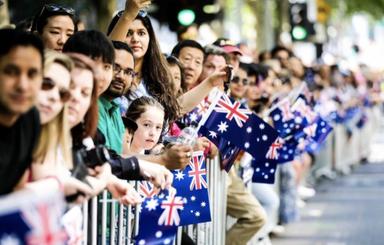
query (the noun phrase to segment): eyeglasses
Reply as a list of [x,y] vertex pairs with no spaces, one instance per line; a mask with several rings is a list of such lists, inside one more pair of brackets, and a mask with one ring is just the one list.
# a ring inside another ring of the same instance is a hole
[[130,68],[123,69],[120,65],[116,64],[115,64],[113,68],[114,72],[117,74],[121,72],[122,70],[125,76],[131,76],[133,79],[136,75],[136,74],[134,70]]
[[232,83],[239,84],[241,81],[243,85],[248,85],[248,79],[245,78],[241,79],[239,78],[241,77],[235,76],[231,81]]
[[[44,76],[41,89],[45,91],[48,91],[53,89],[57,85],[51,78],[45,77]],[[64,88],[59,88],[59,94],[60,98],[63,103],[67,102],[69,100],[71,96],[70,91]]]

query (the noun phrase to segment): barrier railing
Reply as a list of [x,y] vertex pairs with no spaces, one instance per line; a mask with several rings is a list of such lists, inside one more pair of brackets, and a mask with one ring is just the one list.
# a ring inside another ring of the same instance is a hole
[[[88,203],[83,205],[84,221],[84,244],[132,244],[135,236],[137,234],[139,222],[138,215],[138,208],[133,209],[131,206],[126,207],[119,204],[108,196],[106,191],[100,197],[94,198]],[[335,125],[333,133],[328,137],[319,153],[316,156],[316,160],[311,172],[315,179],[329,174],[333,177],[336,177],[335,172],[344,173],[348,173],[352,165],[358,164],[361,158],[367,156],[369,149],[369,144],[379,124],[380,117],[376,107],[368,111],[368,122],[363,129],[355,129],[350,139],[344,125]],[[207,223],[180,227],[174,244],[181,245],[181,234],[184,232],[198,244],[203,245],[219,245],[225,243],[225,232],[227,227],[226,204],[226,172],[220,169],[219,158],[207,160],[209,195],[212,221]],[[229,222],[234,222],[234,220],[229,219]],[[252,244],[256,244],[253,240]],[[101,215],[98,220],[98,215]],[[98,235],[98,228],[100,231]]]
[[[99,197],[95,197],[89,202],[83,205],[84,243],[93,245],[100,244],[120,244],[125,245],[132,244],[135,236],[137,235],[139,222],[138,208],[133,209],[131,206],[122,206],[109,196],[106,190]],[[214,159],[207,159],[207,165],[208,173],[207,180],[209,187],[209,196],[212,222],[188,226],[184,227],[180,227],[175,242],[177,245],[181,244],[181,235],[183,231],[197,243],[202,245],[211,244],[224,244],[225,232],[220,232],[225,230],[226,204],[226,173],[220,170],[220,166],[218,156]],[[137,183],[131,181],[137,188]]]

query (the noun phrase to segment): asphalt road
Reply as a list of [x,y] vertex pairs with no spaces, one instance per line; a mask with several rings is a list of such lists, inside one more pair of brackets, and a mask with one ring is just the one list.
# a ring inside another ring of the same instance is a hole
[[[361,165],[354,169],[351,175],[340,177],[333,181],[322,182],[317,188],[317,193],[315,197],[307,202],[307,205],[301,209],[301,220],[286,226],[286,232],[279,236],[272,239],[272,245],[371,245],[384,245],[384,163],[369,163],[371,164]],[[384,152],[384,147],[380,150]]]

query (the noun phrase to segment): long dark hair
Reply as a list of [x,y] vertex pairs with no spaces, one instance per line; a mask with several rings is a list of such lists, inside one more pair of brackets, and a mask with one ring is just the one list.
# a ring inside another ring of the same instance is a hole
[[[145,14],[139,13],[136,18],[141,21],[147,30],[150,38],[148,48],[143,60],[142,73],[144,83],[150,95],[157,99],[163,106],[165,110],[165,117],[166,121],[171,122],[177,119],[180,111],[180,107],[172,89],[172,77],[167,66],[165,58],[162,54],[149,17]],[[108,33],[110,33],[113,29],[121,15],[120,11],[112,20],[108,28]]]

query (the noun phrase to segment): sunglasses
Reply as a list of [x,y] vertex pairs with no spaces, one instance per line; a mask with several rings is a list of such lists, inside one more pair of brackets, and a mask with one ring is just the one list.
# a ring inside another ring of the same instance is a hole
[[[143,18],[147,17],[148,13],[147,11],[141,9],[141,11],[140,9],[137,15]],[[123,9],[121,12],[120,10],[117,14],[118,17],[121,17],[124,12]]]
[[114,72],[117,74],[121,72],[122,71],[125,76],[131,76],[133,79],[136,75],[136,74],[134,70],[130,68],[124,69],[119,65],[117,64],[115,64],[113,68]]
[[235,76],[231,81],[232,83],[239,84],[241,81],[243,85],[248,85],[248,79],[245,78],[241,79],[239,78],[241,77]]
[[[57,86],[55,82],[50,78],[44,76],[41,89],[44,91],[48,91],[53,89],[53,88]],[[67,102],[69,100],[71,96],[70,91],[64,88],[59,88],[59,94],[60,98],[63,103]]]
[[40,17],[44,12],[51,13],[65,13],[71,15],[75,15],[75,10],[73,8],[60,5],[54,4],[45,4],[41,12]]

